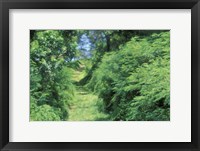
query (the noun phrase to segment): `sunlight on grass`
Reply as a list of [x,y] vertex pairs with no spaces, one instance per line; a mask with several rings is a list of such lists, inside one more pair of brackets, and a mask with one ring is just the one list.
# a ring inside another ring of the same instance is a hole
[[78,82],[82,79],[87,75],[87,73],[85,69],[85,65],[84,64],[80,64],[80,65],[79,69],[71,69],[73,74],[72,79],[74,82]]
[[78,88],[76,94],[77,92],[76,97],[77,97],[75,101],[70,105],[69,116],[68,121],[97,121],[104,120],[108,119],[108,115],[104,113],[99,111],[99,107],[98,109],[99,104],[104,103],[95,95],[82,90],[81,88]]
[[[93,94],[85,89],[84,88],[83,86],[76,86],[76,90],[75,97],[74,101],[70,102],[69,109],[69,116],[67,120],[70,121],[100,121],[104,120],[105,121],[109,119],[109,116],[101,111],[99,107],[103,106],[103,101],[99,99],[97,95]],[[75,83],[78,82],[87,75],[86,69],[84,64],[85,62],[86,61],[82,61],[82,62],[79,69],[76,70],[72,69],[71,69],[73,73],[73,80]]]

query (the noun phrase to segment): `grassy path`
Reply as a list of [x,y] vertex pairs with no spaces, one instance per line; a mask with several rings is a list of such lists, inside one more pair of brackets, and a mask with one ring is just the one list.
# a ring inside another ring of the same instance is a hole
[[[75,100],[72,102],[71,103],[69,109],[69,114],[68,121],[97,121],[108,120],[108,115],[100,111],[99,108],[102,104],[102,101],[95,95],[85,89],[81,86],[76,86],[76,92],[75,96],[76,96]],[[74,77],[73,77],[76,84],[82,77],[83,79],[83,71],[74,71]]]

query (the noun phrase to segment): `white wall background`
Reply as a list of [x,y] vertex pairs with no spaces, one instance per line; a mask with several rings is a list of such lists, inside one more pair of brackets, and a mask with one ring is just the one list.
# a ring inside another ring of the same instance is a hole
[[[176,10],[171,10],[10,10],[10,85],[10,141],[13,142],[190,142],[191,140],[191,10]],[[140,121],[118,122],[111,121],[81,122],[29,122],[29,48],[29,29],[118,29],[170,29],[171,38],[170,51],[171,59],[170,61],[171,65],[170,74],[171,120],[167,122],[144,122]]]

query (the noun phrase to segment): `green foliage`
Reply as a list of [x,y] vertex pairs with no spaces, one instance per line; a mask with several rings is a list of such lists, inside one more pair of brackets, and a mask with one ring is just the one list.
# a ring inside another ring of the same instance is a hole
[[34,102],[34,98],[31,98],[31,109],[30,120],[33,121],[59,121],[61,120],[59,115],[61,115],[61,111],[58,109],[57,109],[45,104],[40,106],[37,106],[35,100]]
[[169,31],[124,30],[35,30],[30,33],[31,42],[30,45],[30,91],[31,98],[30,107],[30,121],[53,121],[76,120],[101,120],[146,121],[164,121],[170,119],[170,35]]
[[112,116],[113,121],[114,120],[169,120],[170,92],[169,88],[170,84],[169,79],[170,74],[169,71],[169,53],[170,43],[169,32],[162,32],[158,33],[154,33],[148,36],[140,37],[134,36],[129,43],[128,41],[125,46],[121,46],[121,49],[118,51],[113,51],[104,55],[101,62],[99,66],[95,71],[90,81],[87,85],[91,90],[96,92],[103,99],[106,109]]
[[[31,118],[38,120],[65,120],[68,114],[67,111],[68,105],[68,101],[73,100],[74,91],[74,87],[71,80],[71,75],[67,68],[67,61],[71,59],[66,55],[76,49],[76,41],[71,44],[71,40],[65,41],[62,31],[46,30],[48,31],[36,31],[34,39],[31,43],[30,55],[31,71],[30,69],[31,75],[31,83],[30,87],[31,93],[31,104],[33,104],[34,108],[31,108]],[[70,39],[72,40],[77,40],[74,38]],[[45,114],[42,112],[47,112]]]

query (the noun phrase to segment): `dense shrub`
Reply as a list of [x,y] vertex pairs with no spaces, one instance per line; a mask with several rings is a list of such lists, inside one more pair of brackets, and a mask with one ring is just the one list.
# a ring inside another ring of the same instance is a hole
[[114,51],[107,53],[104,55],[98,68],[94,72],[91,79],[87,85],[88,88],[95,92],[103,99],[105,106],[105,110],[111,114],[112,120],[169,120],[170,98],[170,72],[170,56],[169,52],[170,46],[170,37],[169,31],[166,32],[154,33],[149,36],[143,37],[134,37],[122,47],[121,47],[119,51]]
[[45,104],[43,105],[39,105],[38,107],[36,100],[33,99],[35,98],[31,98],[31,109],[30,120],[33,121],[57,121],[61,120],[60,117],[62,113],[60,112],[62,111],[57,108],[55,108],[53,107]]
[[72,48],[72,46],[76,48],[75,42],[71,45],[64,40],[62,31],[46,30],[48,31],[37,31],[34,38],[31,43],[30,48],[30,61],[31,67],[30,72],[31,78],[30,76],[31,107],[30,114],[31,120],[40,120],[44,121],[51,120],[65,120],[68,114],[67,109],[68,111],[68,102],[73,100],[74,91],[74,87],[71,78],[71,74],[67,68],[69,57],[65,54],[69,54]]

